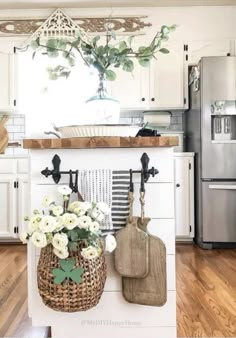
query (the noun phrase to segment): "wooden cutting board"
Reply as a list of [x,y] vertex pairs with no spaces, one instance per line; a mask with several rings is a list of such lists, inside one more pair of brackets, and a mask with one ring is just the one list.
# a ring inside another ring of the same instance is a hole
[[6,116],[3,116],[0,122],[0,154],[4,154],[6,148],[8,144],[8,133],[5,127],[4,126],[7,121],[8,121],[9,117],[5,115]]
[[[161,239],[148,233],[149,239],[149,271],[148,275],[144,278],[130,278],[122,277],[122,284],[123,296],[128,302],[137,304],[155,306],[162,306],[166,303],[167,297],[167,285],[166,262],[166,249],[164,244]],[[138,225],[141,229],[146,230],[146,224],[142,225],[139,217]]]
[[137,225],[138,217],[133,217],[128,222],[125,228],[120,230],[116,233],[116,237],[117,245],[115,252],[115,268],[120,275],[128,277],[143,278],[148,274],[149,268],[149,264],[148,260],[149,254],[149,239],[147,233],[141,229]]

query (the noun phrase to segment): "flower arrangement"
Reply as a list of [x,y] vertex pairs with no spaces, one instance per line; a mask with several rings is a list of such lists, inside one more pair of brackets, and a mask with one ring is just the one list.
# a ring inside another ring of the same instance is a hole
[[[43,248],[49,245],[53,245],[53,252],[57,257],[61,259],[60,264],[63,268],[68,263],[72,269],[73,263],[63,261],[69,257],[71,251],[77,251],[79,242],[83,241],[85,245],[81,250],[81,256],[88,261],[97,258],[104,251],[112,252],[116,247],[116,241],[114,235],[107,235],[104,242],[101,239],[101,235],[100,224],[106,215],[110,213],[108,205],[103,202],[88,202],[76,201],[69,204],[70,195],[72,191],[68,186],[60,186],[57,191],[63,196],[63,206],[57,205],[51,196],[45,196],[43,200],[43,207],[48,210],[34,210],[31,218],[26,217],[25,219],[28,223],[28,231],[21,232],[20,237],[23,243],[30,241],[38,248]],[[54,275],[58,278],[57,271],[53,271]]]

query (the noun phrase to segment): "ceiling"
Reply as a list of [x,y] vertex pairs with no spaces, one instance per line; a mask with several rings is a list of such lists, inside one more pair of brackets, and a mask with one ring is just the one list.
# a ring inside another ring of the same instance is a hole
[[73,0],[69,1],[63,0],[52,1],[48,0],[0,0],[0,9],[21,9],[28,8],[32,9],[41,8],[54,8],[58,7],[65,8],[81,8],[104,7],[153,7],[186,6],[229,6],[236,5],[236,0]]

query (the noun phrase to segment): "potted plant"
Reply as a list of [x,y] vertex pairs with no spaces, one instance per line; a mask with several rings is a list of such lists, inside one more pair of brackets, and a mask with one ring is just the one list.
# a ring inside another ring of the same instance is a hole
[[95,203],[76,201],[69,204],[69,198],[72,190],[66,186],[62,186],[57,189],[63,197],[63,206],[57,205],[50,196],[46,196],[43,201],[43,205],[46,209],[42,211],[34,210],[32,218],[25,218],[28,223],[28,230],[20,234],[21,240],[25,243],[29,241],[37,247],[41,249],[37,272],[38,289],[44,303],[49,307],[57,311],[69,312],[80,311],[84,311],[97,305],[102,294],[106,279],[106,266],[105,262],[104,251],[113,251],[116,246],[116,240],[112,235],[108,235],[104,240],[102,240],[100,228],[100,224],[106,214],[110,212],[109,208],[104,202]]

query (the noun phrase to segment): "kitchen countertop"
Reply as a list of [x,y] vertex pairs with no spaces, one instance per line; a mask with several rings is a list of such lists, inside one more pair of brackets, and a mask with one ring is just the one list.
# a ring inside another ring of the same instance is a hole
[[57,139],[53,138],[35,139],[23,139],[23,147],[26,149],[74,149],[97,148],[131,148],[154,147],[172,147],[177,146],[179,141],[178,137],[172,136],[162,136],[158,137],[85,137],[65,138]]

